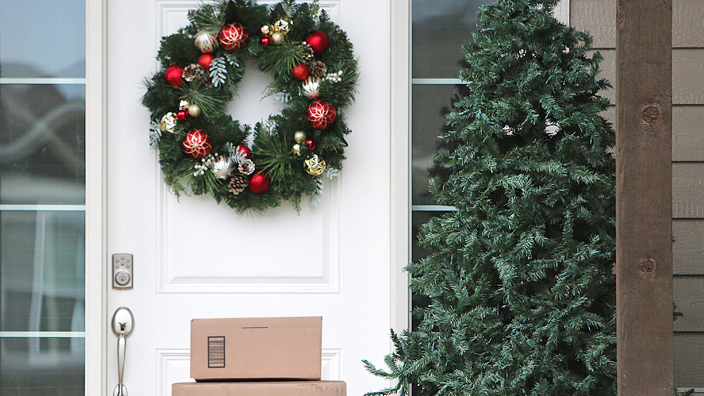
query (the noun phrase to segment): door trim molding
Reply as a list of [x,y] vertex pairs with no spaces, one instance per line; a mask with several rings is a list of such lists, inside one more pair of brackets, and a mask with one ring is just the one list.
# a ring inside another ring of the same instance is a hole
[[391,254],[390,261],[391,289],[390,311],[391,327],[398,333],[410,326],[410,292],[408,286],[408,275],[403,271],[411,257],[410,243],[411,229],[410,153],[411,148],[410,131],[411,81],[410,77],[411,59],[411,17],[410,0],[390,0],[391,12],[390,31],[391,43],[391,66],[390,70],[391,94],[391,152],[390,249]]
[[107,395],[106,331],[107,291],[105,279],[105,260],[107,256],[106,213],[106,126],[107,120],[106,79],[107,71],[106,52],[107,0],[86,0],[86,118],[85,122],[86,146],[86,209],[85,294],[86,301],[85,312],[85,395]]

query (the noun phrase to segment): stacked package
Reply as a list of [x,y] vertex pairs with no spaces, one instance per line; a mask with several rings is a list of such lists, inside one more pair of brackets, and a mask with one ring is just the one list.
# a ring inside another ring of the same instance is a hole
[[191,354],[190,373],[195,382],[173,384],[171,396],[346,396],[346,384],[341,381],[321,381],[322,317],[294,317],[290,318],[241,318],[219,319],[194,319],[191,323]]

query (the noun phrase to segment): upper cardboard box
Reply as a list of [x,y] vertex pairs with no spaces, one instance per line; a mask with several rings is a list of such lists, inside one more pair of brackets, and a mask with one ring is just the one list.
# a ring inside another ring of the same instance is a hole
[[322,317],[291,317],[289,318],[239,318],[217,319],[194,319],[191,323],[191,377],[197,381],[210,380],[261,380],[282,379],[321,380]]

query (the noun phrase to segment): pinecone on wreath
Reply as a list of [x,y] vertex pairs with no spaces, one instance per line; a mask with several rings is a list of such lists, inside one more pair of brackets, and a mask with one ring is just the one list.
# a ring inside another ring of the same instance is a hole
[[314,61],[309,64],[310,70],[310,75],[314,77],[320,78],[326,75],[327,71],[327,69],[324,63],[320,61]]
[[243,175],[238,173],[232,176],[231,180],[228,186],[229,189],[232,194],[237,195],[245,190],[249,183],[249,179]]
[[185,68],[182,77],[185,81],[190,82],[194,81],[196,79],[205,77],[205,71],[200,65],[196,64],[191,64]]
[[310,45],[306,42],[304,40],[301,45],[303,48],[303,53],[304,51],[303,58],[304,62],[310,62],[314,60],[314,51]]

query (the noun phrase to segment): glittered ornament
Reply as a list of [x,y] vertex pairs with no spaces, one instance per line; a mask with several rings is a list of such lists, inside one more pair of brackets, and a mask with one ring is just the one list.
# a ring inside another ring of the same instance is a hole
[[189,101],[185,99],[181,99],[179,102],[179,109],[182,110],[186,110],[190,103]]
[[252,177],[249,182],[249,187],[251,191],[257,194],[263,193],[268,190],[271,181],[268,175],[261,171],[257,171]]
[[269,25],[263,25],[260,30],[262,34],[268,35],[273,31],[273,27]]
[[223,180],[227,179],[231,174],[233,170],[233,164],[231,158],[227,157],[220,156],[217,161],[214,162],[212,166],[212,171],[216,178]]
[[238,50],[244,47],[248,39],[249,35],[246,29],[239,23],[235,22],[235,23],[225,25],[220,31],[218,36],[221,46],[228,51]]
[[201,129],[191,129],[184,138],[182,145],[184,152],[191,157],[198,159],[205,157],[210,151],[212,147],[210,138],[205,130]]
[[301,87],[303,95],[309,98],[313,99],[317,99],[319,96],[319,92],[321,80],[314,77],[310,77],[304,82]]
[[301,143],[305,141],[306,137],[306,133],[303,131],[296,131],[294,134],[294,139],[297,143]]
[[183,84],[183,80],[182,76],[184,71],[184,68],[178,65],[174,65],[167,68],[164,73],[164,76],[167,83],[175,87],[181,87]]
[[316,146],[314,141],[312,140],[308,140],[306,141],[306,145],[310,151],[314,150]]
[[175,129],[177,122],[176,115],[172,112],[168,112],[161,118],[160,125],[160,129],[164,132],[175,133]]
[[292,74],[294,78],[300,81],[303,81],[307,79],[309,75],[310,69],[308,65],[302,63],[298,63],[300,64],[295,65],[292,70]]
[[266,35],[261,38],[261,44],[264,46],[268,46],[272,44],[272,40],[270,36]]
[[206,31],[201,31],[196,34],[195,39],[195,45],[204,53],[210,53],[217,48],[218,44],[218,39],[210,33]]
[[271,34],[271,39],[273,43],[274,44],[278,45],[284,42],[284,36],[283,34],[279,32],[274,32],[276,33]]
[[187,106],[187,111],[189,115],[190,116],[194,117],[198,117],[201,113],[201,109],[198,105],[192,104],[191,104]]
[[177,113],[177,118],[179,121],[183,121],[187,120],[188,114],[186,110],[179,110]]
[[249,183],[249,178],[241,174],[234,174],[231,179],[228,185],[229,190],[232,194],[237,195],[245,190]]
[[326,66],[323,62],[319,61],[313,61],[310,65],[310,75],[314,77],[319,78],[326,76],[327,70]]
[[247,146],[243,144],[239,144],[241,145],[236,146],[235,150],[236,156],[240,157],[244,159],[250,159],[252,155],[251,149]]
[[280,32],[284,34],[288,33],[292,24],[292,23],[291,19],[287,18],[282,18],[277,21],[273,26],[275,31]]
[[323,100],[316,100],[311,102],[307,110],[307,119],[315,129],[321,130],[326,128],[334,122],[336,118],[336,111],[332,104]]
[[301,148],[300,144],[294,144],[292,148],[292,152],[297,155],[300,156],[301,154]]
[[210,53],[206,53],[199,56],[198,61],[197,63],[205,70],[209,70],[211,62],[215,59],[214,55]]
[[320,54],[328,48],[329,42],[328,36],[323,32],[318,30],[310,34],[306,39],[306,43],[310,45],[316,55]]
[[304,161],[304,165],[306,172],[313,176],[318,176],[324,172],[326,168],[326,164],[324,160],[320,158],[314,153],[312,156]]

